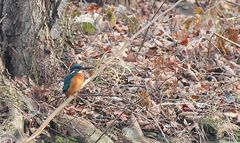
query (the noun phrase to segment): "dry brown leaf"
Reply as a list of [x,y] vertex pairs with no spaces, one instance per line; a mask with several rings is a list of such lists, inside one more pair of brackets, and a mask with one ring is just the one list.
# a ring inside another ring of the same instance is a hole
[[138,59],[137,58],[136,54],[133,52],[127,52],[127,57],[123,59],[126,61],[129,62],[137,62]]
[[157,52],[158,48],[156,47],[151,47],[153,48],[149,48],[149,49],[145,55],[146,55],[146,58],[152,58],[152,57],[157,55]]
[[32,90],[35,94],[47,95],[51,94],[51,90],[46,88],[40,87],[33,87]]
[[238,29],[228,28],[225,30],[225,34],[226,38],[227,38],[232,41],[236,43],[240,42],[238,40]]
[[148,94],[146,90],[141,90],[143,91],[139,91],[141,92],[137,95],[140,96],[142,98],[139,102],[139,105],[143,107],[146,107],[147,111],[148,110],[153,106],[151,98]]
[[[81,112],[82,115],[88,115],[93,116],[94,115],[94,111],[93,111],[88,108],[84,108]],[[75,108],[75,110],[76,110],[76,109]]]
[[181,45],[187,45],[189,41],[187,36],[186,38],[181,41],[180,42]]
[[98,11],[102,8],[98,5],[93,3],[94,4],[89,4],[87,7],[87,12],[89,13],[93,13]]
[[115,115],[120,116],[119,119],[123,121],[127,121],[129,117],[130,116],[124,113],[122,112],[124,111],[116,110],[112,113]]
[[125,26],[121,24],[116,24],[114,30],[115,28],[115,32],[116,31],[119,33],[124,33],[126,30]]
[[67,106],[63,109],[66,109],[63,111],[67,112],[65,113],[71,116],[76,115],[77,112],[76,111],[74,106],[72,105],[68,106]]
[[194,111],[196,109],[193,104],[187,103],[189,104],[183,104],[179,106],[181,106],[181,110],[184,112]]
[[188,79],[195,81],[199,81],[199,80],[196,75],[192,70],[188,69],[184,69],[183,72],[183,76]]
[[158,116],[161,112],[162,110],[161,109],[161,105],[157,105],[153,100],[152,102],[152,108],[151,106],[150,111],[154,116]]
[[199,100],[200,96],[196,95],[192,95],[191,98],[192,99],[195,101]]

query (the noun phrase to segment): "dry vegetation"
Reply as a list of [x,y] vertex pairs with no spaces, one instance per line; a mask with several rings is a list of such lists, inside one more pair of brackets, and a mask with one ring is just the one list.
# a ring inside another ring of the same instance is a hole
[[[162,16],[136,38],[132,38],[136,32],[142,28],[149,22],[156,18],[174,4],[167,1],[140,1],[127,6],[119,5],[108,5],[100,6],[93,4],[83,4],[76,1],[68,2],[59,20],[60,24],[56,31],[60,31],[60,34],[50,31],[48,36],[53,38],[48,42],[58,55],[52,59],[56,62],[61,63],[63,68],[56,71],[57,79],[46,79],[48,86],[38,86],[29,78],[17,78],[13,81],[9,81],[12,87],[28,98],[23,100],[31,104],[23,107],[33,107],[29,109],[25,109],[14,101],[13,97],[1,98],[1,103],[10,98],[9,104],[0,104],[0,112],[4,115],[0,117],[0,124],[6,124],[5,108],[11,103],[21,111],[24,121],[24,134],[33,134],[51,112],[65,100],[62,94],[63,78],[67,73],[66,65],[70,62],[80,63],[85,66],[90,66],[94,67],[93,71],[86,72],[86,78],[90,77],[100,69],[104,69],[76,95],[75,99],[65,107],[63,111],[50,122],[46,129],[37,139],[40,142],[94,142],[101,140],[98,142],[134,142],[138,143],[151,142],[198,142],[219,141],[240,142],[239,126],[240,120],[240,14],[240,2],[236,0],[229,0],[209,1],[199,0],[194,2],[186,1],[173,8],[170,12]],[[85,20],[94,20],[93,25],[85,25],[76,19]],[[6,81],[1,83],[1,88],[8,87]],[[125,43],[129,44],[126,49],[122,48]],[[11,94],[4,91],[3,95]],[[96,138],[90,137],[96,133]]]

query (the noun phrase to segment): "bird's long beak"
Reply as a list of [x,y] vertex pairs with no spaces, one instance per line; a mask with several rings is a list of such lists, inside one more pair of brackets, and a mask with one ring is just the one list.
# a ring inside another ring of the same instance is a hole
[[84,70],[93,69],[93,67],[83,67],[80,69]]

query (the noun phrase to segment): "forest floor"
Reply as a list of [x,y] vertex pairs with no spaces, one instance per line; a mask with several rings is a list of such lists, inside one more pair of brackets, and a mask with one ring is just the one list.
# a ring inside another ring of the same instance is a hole
[[[61,63],[67,66],[70,62],[78,63],[88,67],[95,67],[89,71],[84,71],[87,80],[96,70],[105,65],[104,70],[78,93],[73,101],[65,107],[62,114],[80,120],[86,119],[91,124],[95,126],[101,133],[106,135],[114,142],[134,142],[138,143],[151,142],[190,142],[194,143],[211,141],[240,142],[240,47],[240,6],[237,0],[202,1],[185,1],[174,7],[169,12],[165,11],[175,4],[167,1],[155,1],[141,0],[137,3],[121,5],[107,5],[101,6],[94,4],[84,4],[74,1],[68,2],[63,15],[59,18],[61,32],[60,36],[54,39],[54,51],[60,58]],[[41,116],[37,115],[25,118],[25,124],[31,134],[53,110],[62,103],[65,97],[61,96],[64,76],[68,73],[66,67],[64,72],[58,74],[62,76],[49,86],[37,86],[28,79],[16,78],[14,84],[22,89],[23,93],[32,98],[38,107],[38,112]],[[64,122],[57,116],[39,138],[37,142],[79,142],[75,137],[82,136],[80,127],[68,120]],[[157,17],[159,18],[140,34],[136,33],[142,28]],[[126,43],[130,45],[122,49]],[[45,138],[52,138],[46,141]],[[111,57],[115,58],[110,61]],[[53,35],[58,33],[50,33]]]

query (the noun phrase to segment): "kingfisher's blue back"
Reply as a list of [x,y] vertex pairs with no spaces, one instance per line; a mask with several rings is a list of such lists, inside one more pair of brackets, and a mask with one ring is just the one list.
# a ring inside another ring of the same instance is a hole
[[74,74],[72,73],[73,74],[68,74],[64,79],[63,93],[66,93],[70,86],[72,78],[73,78]]
[[79,64],[73,64],[70,68],[70,74],[67,75],[64,79],[63,93],[64,93],[68,96],[72,95],[73,94],[80,89],[81,89],[81,87],[84,81],[84,76],[81,70],[84,68]]

